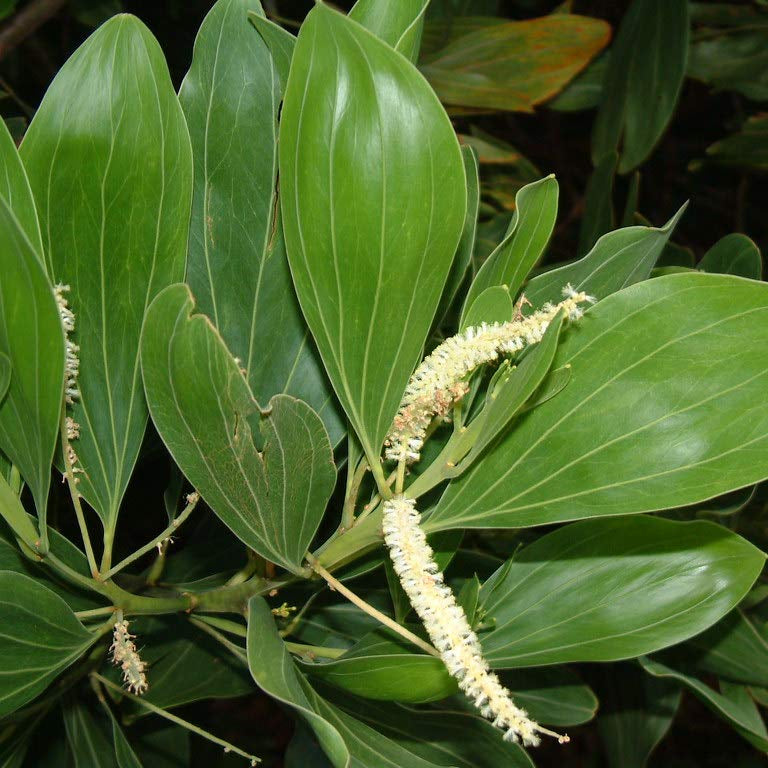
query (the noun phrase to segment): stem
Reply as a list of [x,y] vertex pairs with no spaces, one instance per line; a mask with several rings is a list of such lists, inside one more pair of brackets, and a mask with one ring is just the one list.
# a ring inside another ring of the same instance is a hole
[[379,506],[375,512],[368,513],[364,519],[360,515],[354,527],[329,542],[320,549],[316,557],[323,566],[329,569],[335,569],[359,557],[364,553],[381,545],[383,541],[383,535],[381,530],[383,511]]
[[131,693],[96,672],[91,672],[92,678],[99,681],[103,686],[119,693],[131,699],[139,705],[152,712],[224,748],[225,752],[231,752],[251,761],[251,765],[254,766],[261,761],[260,758],[247,753],[228,742],[219,738],[197,726],[148,702],[141,697]]
[[395,488],[395,492],[402,495],[404,487],[405,477],[406,462],[402,460],[398,462],[397,468],[397,472]]
[[237,622],[212,616],[200,615],[194,619],[190,619],[193,623],[198,624],[203,622],[211,626],[236,635],[243,638],[247,637],[247,628]]
[[191,617],[189,622],[215,639],[220,643],[236,657],[239,662],[248,667],[247,651],[240,646],[230,640],[207,623],[197,618]]
[[312,569],[328,582],[330,586],[344,596],[360,609],[417,646],[428,654],[439,657],[438,651],[432,646],[360,598],[329,573],[317,560],[311,559],[310,564]]
[[188,496],[188,503],[184,509],[158,536],[111,568],[102,575],[102,579],[106,581],[132,563],[156,547],[171,536],[189,516],[194,510],[199,500],[199,494],[193,493]]
[[291,652],[300,655],[332,659],[337,659],[346,653],[346,649],[309,645],[287,641],[283,641],[286,647]]
[[79,620],[113,614],[118,609],[114,606],[106,606],[106,607],[80,611],[75,611],[74,614]]
[[[98,578],[99,572],[80,500],[80,496],[76,486],[76,481],[72,464],[70,460],[70,445],[67,437],[66,416],[66,404],[62,403],[60,424],[62,455],[67,482],[84,545],[89,567],[94,578]],[[47,531],[41,531],[42,538],[47,545]]]
[[354,473],[351,484],[344,502],[342,514],[342,527],[345,529],[351,528],[354,523],[355,516],[354,516],[357,499],[365,474],[368,469],[368,462],[363,458],[359,463],[357,468]]
[[379,494],[383,499],[388,499],[392,497],[392,493],[387,479],[385,478],[381,462],[377,461],[370,465],[373,476],[376,482]]

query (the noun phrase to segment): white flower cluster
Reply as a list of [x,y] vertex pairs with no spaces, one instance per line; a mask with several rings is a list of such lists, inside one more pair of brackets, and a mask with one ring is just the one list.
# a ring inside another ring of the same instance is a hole
[[142,661],[133,641],[134,636],[128,632],[129,622],[125,620],[120,620],[115,623],[113,633],[113,640],[110,650],[114,664],[121,667],[123,674],[123,680],[128,690],[138,695],[143,694],[148,688],[145,672],[146,668],[146,663]]
[[471,699],[484,717],[492,720],[494,725],[504,730],[506,739],[532,746],[539,744],[539,733],[554,736],[562,743],[569,741],[568,736],[562,736],[540,726],[529,718],[526,712],[515,705],[509,692],[489,669],[477,637],[434,560],[432,551],[420,526],[420,514],[416,509],[414,500],[399,496],[384,502],[383,530],[394,568],[411,603],[424,625],[429,636],[451,675],[456,678],[462,691]]
[[467,376],[478,367],[495,360],[502,354],[512,354],[540,341],[551,321],[562,311],[571,319],[576,319],[582,315],[580,304],[595,300],[583,292],[577,292],[569,285],[563,289],[565,300],[555,305],[547,304],[529,316],[503,323],[485,324],[469,328],[439,345],[420,365],[410,379],[392,427],[385,442],[385,457],[389,460],[412,463],[418,461],[428,427],[434,417],[447,417],[449,409],[468,392]]

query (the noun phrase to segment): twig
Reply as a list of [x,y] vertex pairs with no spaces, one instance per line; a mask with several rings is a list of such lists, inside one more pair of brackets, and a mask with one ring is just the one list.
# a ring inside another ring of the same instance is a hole
[[4,59],[8,53],[36,31],[39,27],[56,14],[65,4],[67,0],[32,0],[6,22],[0,30],[0,61]]
[[380,622],[427,653],[434,656],[439,657],[438,651],[431,645],[360,598],[329,573],[318,561],[313,558],[309,561],[312,569],[327,581],[329,585],[366,613]]

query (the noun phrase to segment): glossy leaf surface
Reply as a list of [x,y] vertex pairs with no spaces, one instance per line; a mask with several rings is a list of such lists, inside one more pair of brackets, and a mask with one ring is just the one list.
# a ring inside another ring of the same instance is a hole
[[[301,570],[305,553],[319,524],[337,477],[329,438],[318,415],[304,403],[286,395],[275,395],[262,419],[258,420],[258,406],[236,361],[206,316],[193,313],[193,300],[185,284],[169,287],[155,300],[148,311],[142,339],[142,363],[148,403],[155,426],[180,468],[214,511],[241,540],[267,558],[295,572]],[[254,444],[250,419],[260,430],[264,446],[261,455]]]
[[495,667],[535,666],[573,661],[607,661],[629,658],[674,644],[709,627],[732,609],[749,589],[763,567],[764,555],[747,541],[717,525],[705,522],[679,523],[648,517],[578,522],[537,539],[498,570],[481,588],[480,608],[494,628],[481,638],[487,659]]
[[349,13],[349,17],[368,29],[397,51],[412,61],[417,59],[424,17],[429,0],[401,0],[395,4],[387,0],[357,0]]
[[320,4],[312,11],[299,34],[282,113],[280,135],[280,175],[284,224],[290,264],[299,299],[335,389],[370,460],[376,458],[434,317],[464,223],[466,200],[465,176],[460,151],[451,124],[428,85],[407,61],[361,26]]
[[162,52],[147,28],[133,16],[117,15],[100,27],[69,59],[50,86],[20,148],[38,208],[48,268],[53,280],[72,285],[67,298],[76,317],[75,340],[80,348],[79,398],[71,411],[81,430],[76,450],[84,475],[80,475],[79,491],[100,515],[108,530],[114,527],[119,506],[138,454],[148,418],[141,385],[138,352],[141,324],[147,304],[163,287],[183,277],[192,179],[192,163],[188,133]]
[[728,276],[684,273],[643,282],[608,297],[589,310],[579,324],[564,335],[553,366],[571,365],[570,384],[556,397],[537,407],[463,476],[450,485],[426,524],[430,530],[454,527],[517,527],[599,516],[642,512],[695,503],[758,481],[768,476],[768,408],[762,395],[768,379],[765,356],[768,345],[768,289],[764,284]]

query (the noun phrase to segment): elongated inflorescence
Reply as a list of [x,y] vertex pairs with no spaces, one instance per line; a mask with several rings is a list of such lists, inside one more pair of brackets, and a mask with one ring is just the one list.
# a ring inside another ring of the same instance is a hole
[[129,633],[129,622],[125,620],[119,620],[114,624],[113,635],[113,641],[110,649],[114,665],[121,666],[125,687],[134,694],[141,695],[147,690],[148,685],[145,673],[146,663],[142,661],[133,640],[135,636]]
[[529,718],[526,712],[515,705],[508,691],[490,670],[483,656],[479,641],[433,558],[433,553],[420,526],[420,515],[415,506],[415,501],[400,495],[384,503],[383,530],[394,568],[409,599],[451,675],[456,678],[462,691],[472,700],[483,716],[492,720],[494,725],[505,731],[505,738],[530,746],[539,744],[539,733],[555,736],[562,744],[570,739],[543,728]]
[[454,403],[461,399],[468,390],[467,377],[479,366],[495,361],[503,354],[513,354],[541,340],[551,321],[561,312],[565,312],[570,319],[577,319],[582,313],[580,304],[595,301],[591,296],[567,286],[563,291],[565,299],[557,305],[547,304],[529,316],[503,323],[484,324],[469,328],[439,345],[419,366],[409,382],[392,427],[385,442],[385,457],[390,460],[411,463],[418,461],[427,430],[433,418],[446,417]]

